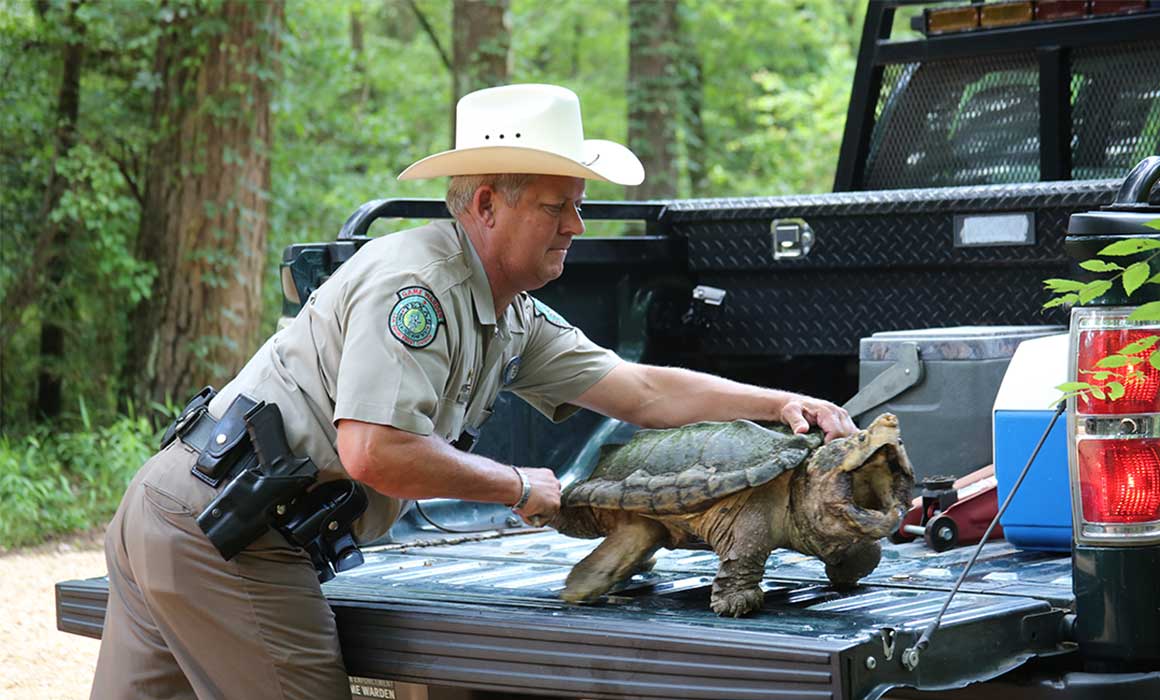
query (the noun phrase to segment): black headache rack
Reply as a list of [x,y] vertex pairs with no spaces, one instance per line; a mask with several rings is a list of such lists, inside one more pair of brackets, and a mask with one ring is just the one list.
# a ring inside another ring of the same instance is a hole
[[[1066,608],[1072,600],[1067,557],[1018,551],[1002,543],[989,545],[917,668],[906,668],[901,657],[941,607],[949,587],[970,554],[965,549],[932,555],[918,543],[889,547],[880,568],[852,591],[830,589],[818,562],[784,549],[774,553],[767,568],[765,610],[746,619],[719,618],[708,609],[708,596],[717,561],[709,552],[662,552],[654,572],[639,575],[598,605],[564,605],[557,596],[571,565],[596,545],[544,530],[448,544],[393,545],[369,551],[366,564],[323,585],[336,616],[348,672],[354,676],[507,693],[598,698],[791,698],[874,699],[893,687],[909,686],[929,690],[959,687],[1005,674],[1037,656],[1046,658],[1068,653]],[[108,584],[100,580],[60,582],[57,587],[58,628],[68,632],[99,638]]]
[[[870,0],[867,11],[834,185],[834,191],[870,190],[1122,177],[1143,157],[1160,153],[1160,95],[1154,90],[1160,76],[1160,2],[1094,2],[1080,10],[1081,17],[1023,20],[1009,26],[985,27],[906,39],[893,38],[903,13],[971,6],[971,1]],[[974,3],[976,9],[1003,2]]]

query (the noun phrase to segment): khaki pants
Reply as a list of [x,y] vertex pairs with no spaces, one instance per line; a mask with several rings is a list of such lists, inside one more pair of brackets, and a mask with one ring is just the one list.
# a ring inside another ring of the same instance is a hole
[[350,698],[349,683],[342,661],[333,613],[324,598],[307,554],[290,547],[278,533],[270,531],[227,563],[198,528],[195,518],[215,492],[189,474],[196,454],[178,440],[146,463],[129,486],[105,538],[110,594],[91,699],[150,698],[250,699],[255,698]]

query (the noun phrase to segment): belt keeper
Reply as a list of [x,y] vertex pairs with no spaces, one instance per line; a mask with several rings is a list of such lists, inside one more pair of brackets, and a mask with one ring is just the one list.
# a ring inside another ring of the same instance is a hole
[[513,470],[519,478],[521,482],[522,491],[519,500],[511,506],[511,510],[518,510],[526,505],[529,499],[531,492],[531,485],[527,477],[516,467],[512,466]]

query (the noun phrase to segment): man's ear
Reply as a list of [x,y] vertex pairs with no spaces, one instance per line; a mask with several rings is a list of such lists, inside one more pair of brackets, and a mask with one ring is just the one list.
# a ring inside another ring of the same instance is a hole
[[472,212],[485,226],[489,228],[495,224],[495,202],[497,193],[490,184],[484,184],[476,189],[472,199],[471,206]]

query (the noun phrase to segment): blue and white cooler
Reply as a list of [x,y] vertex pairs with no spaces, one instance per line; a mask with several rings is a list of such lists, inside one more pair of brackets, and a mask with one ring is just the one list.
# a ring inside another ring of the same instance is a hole
[[[1048,424],[1061,393],[1055,387],[1067,381],[1068,334],[1064,333],[1024,341],[1016,349],[998,391],[992,413],[994,461],[999,503],[1005,500]],[[1060,415],[1014,499],[1000,520],[1007,540],[1020,548],[1036,550],[1069,551],[1072,543],[1072,516],[1067,448],[1067,415]]]

